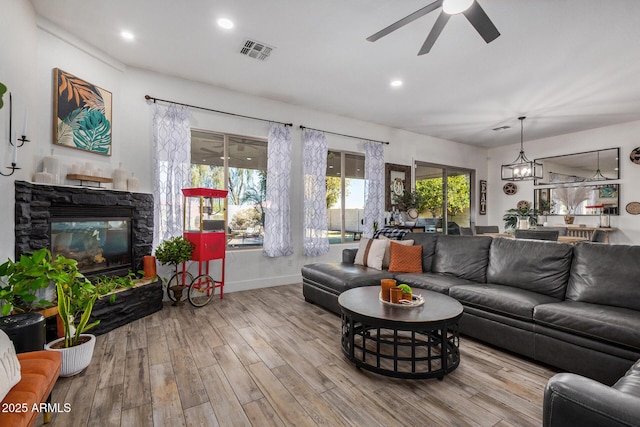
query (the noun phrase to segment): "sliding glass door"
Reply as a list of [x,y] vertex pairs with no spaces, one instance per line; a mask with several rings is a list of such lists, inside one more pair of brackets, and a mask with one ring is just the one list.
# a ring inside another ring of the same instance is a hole
[[424,202],[418,222],[420,226],[425,225],[425,232],[435,232],[445,234],[460,234],[461,227],[470,228],[473,220],[472,215],[472,183],[474,179],[474,170],[417,162],[415,169],[415,189],[423,196]]

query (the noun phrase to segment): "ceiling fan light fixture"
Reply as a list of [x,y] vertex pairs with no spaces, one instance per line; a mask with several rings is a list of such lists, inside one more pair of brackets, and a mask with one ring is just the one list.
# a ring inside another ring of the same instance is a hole
[[451,15],[458,14],[463,12],[469,8],[475,0],[444,0],[442,6],[444,12]]
[[521,147],[518,157],[513,162],[501,166],[501,179],[505,181],[525,181],[538,179],[542,179],[543,175],[543,165],[534,161],[529,160],[524,153],[523,144],[523,121],[527,118],[523,116],[518,118],[521,124]]

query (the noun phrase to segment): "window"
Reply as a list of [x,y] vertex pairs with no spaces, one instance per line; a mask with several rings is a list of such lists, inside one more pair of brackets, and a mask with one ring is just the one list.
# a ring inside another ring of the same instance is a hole
[[[471,182],[473,182],[473,171],[465,169],[422,163],[417,163],[415,171],[416,191],[422,195],[424,199],[423,208],[419,216],[418,225],[425,225],[425,232],[437,232],[447,234],[460,234],[460,227],[470,227],[472,222],[471,213],[471,202],[472,198],[471,191]],[[444,228],[443,224],[448,224]]]
[[364,167],[364,155],[335,151],[328,151],[326,179],[329,239],[330,243],[349,242],[360,239],[363,228],[362,222],[364,214],[365,192]]
[[263,245],[264,205],[266,196],[267,162],[267,141],[263,140],[239,136],[192,130],[191,162],[192,186],[223,189],[227,189],[229,193],[226,202],[227,224],[231,237],[228,243],[228,248],[258,247]]

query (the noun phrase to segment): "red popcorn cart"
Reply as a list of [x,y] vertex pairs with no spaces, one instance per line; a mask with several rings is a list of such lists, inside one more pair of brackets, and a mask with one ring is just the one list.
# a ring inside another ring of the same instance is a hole
[[[183,236],[193,244],[194,248],[191,258],[192,261],[198,262],[198,275],[193,279],[188,287],[187,298],[194,307],[202,307],[211,301],[218,287],[220,291],[220,299],[223,295],[227,233],[225,202],[228,192],[224,190],[205,188],[182,188],[184,199]],[[215,280],[209,275],[210,261],[220,260],[220,280]],[[187,271],[183,265],[183,273]]]

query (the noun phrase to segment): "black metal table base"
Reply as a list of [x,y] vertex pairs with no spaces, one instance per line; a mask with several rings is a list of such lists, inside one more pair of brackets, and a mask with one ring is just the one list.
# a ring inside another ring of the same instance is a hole
[[442,380],[444,376],[456,369],[460,362],[459,343],[459,335],[457,322],[446,325],[441,324],[430,330],[414,330],[386,328],[375,325],[367,325],[361,322],[354,321],[350,316],[342,314],[342,334],[341,343],[343,352],[357,367],[391,377],[413,379],[437,378]]

